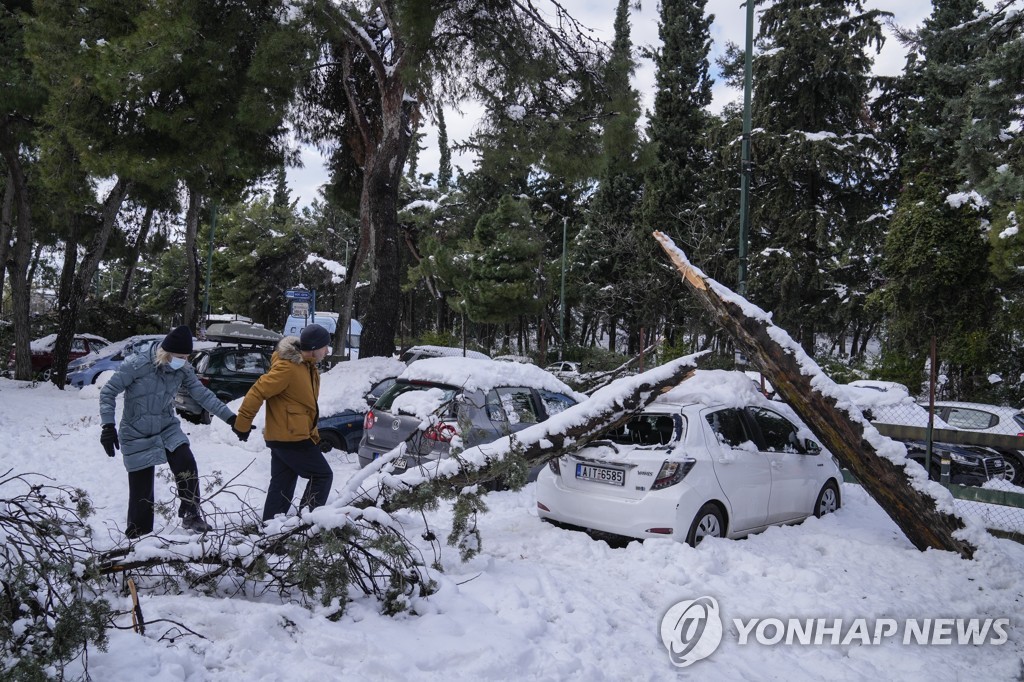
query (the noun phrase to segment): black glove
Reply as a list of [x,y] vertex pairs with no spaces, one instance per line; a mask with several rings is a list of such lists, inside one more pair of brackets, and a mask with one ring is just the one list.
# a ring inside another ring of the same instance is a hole
[[247,441],[251,430],[255,427],[251,427],[249,431],[240,431],[236,429],[234,425],[237,417],[234,415],[228,419],[227,422],[239,440],[243,442]]
[[104,449],[109,457],[115,457],[115,449],[120,447],[116,428],[114,424],[103,424],[100,441]]

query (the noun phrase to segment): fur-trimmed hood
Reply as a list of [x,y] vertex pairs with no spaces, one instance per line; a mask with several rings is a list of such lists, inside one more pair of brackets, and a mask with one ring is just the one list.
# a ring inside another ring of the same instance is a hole
[[276,352],[281,359],[290,361],[300,365],[303,361],[300,348],[300,338],[296,336],[287,336],[280,340],[276,347]]
[[299,336],[288,336],[279,341],[273,355],[269,371],[261,376],[249,390],[237,412],[235,429],[241,431],[248,430],[261,407],[266,402],[266,419],[263,438],[267,441],[290,442],[310,440],[314,443],[320,442],[317,429],[320,376],[313,359],[303,360]]

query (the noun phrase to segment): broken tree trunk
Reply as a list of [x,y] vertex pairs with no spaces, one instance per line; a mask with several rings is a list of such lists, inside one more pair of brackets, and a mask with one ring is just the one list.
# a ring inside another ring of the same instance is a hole
[[[893,444],[861,416],[859,409],[844,398],[840,390],[788,334],[770,322],[770,316],[727,288],[707,277],[690,263],[668,236],[656,231],[654,235],[699,300],[731,335],[739,348],[746,354],[821,441],[855,477],[918,549],[934,548],[956,552],[965,558],[972,558],[975,547],[953,535],[966,526],[961,518],[938,509],[939,498],[921,491],[938,485],[928,481],[926,473],[915,462],[891,460],[877,450]],[[948,505],[951,497],[941,501]]]
[[418,488],[425,484],[453,486],[470,486],[487,480],[487,469],[505,458],[515,449],[529,465],[537,465],[578,449],[624,423],[666,391],[692,376],[702,352],[675,360],[641,374],[623,378],[594,393],[589,400],[568,408],[554,417],[491,443],[470,448],[455,456],[434,462],[428,471],[418,467],[395,477],[385,472],[387,465],[405,452],[404,444],[383,455],[354,476],[333,506],[352,506],[385,505],[389,510],[407,506]]

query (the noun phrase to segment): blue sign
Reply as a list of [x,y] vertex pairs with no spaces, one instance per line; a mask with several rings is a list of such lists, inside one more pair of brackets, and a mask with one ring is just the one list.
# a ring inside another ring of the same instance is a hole
[[291,300],[302,300],[307,301],[312,299],[312,291],[305,289],[291,289],[285,291],[285,298]]

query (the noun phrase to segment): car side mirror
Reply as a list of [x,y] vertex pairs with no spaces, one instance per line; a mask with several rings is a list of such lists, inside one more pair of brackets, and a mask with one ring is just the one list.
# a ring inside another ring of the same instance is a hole
[[811,439],[804,439],[804,447],[806,454],[813,455],[820,454],[821,450],[821,446],[815,441]]
[[504,422],[506,419],[504,412],[501,408],[495,405],[488,405],[486,408],[486,413],[489,420]]

